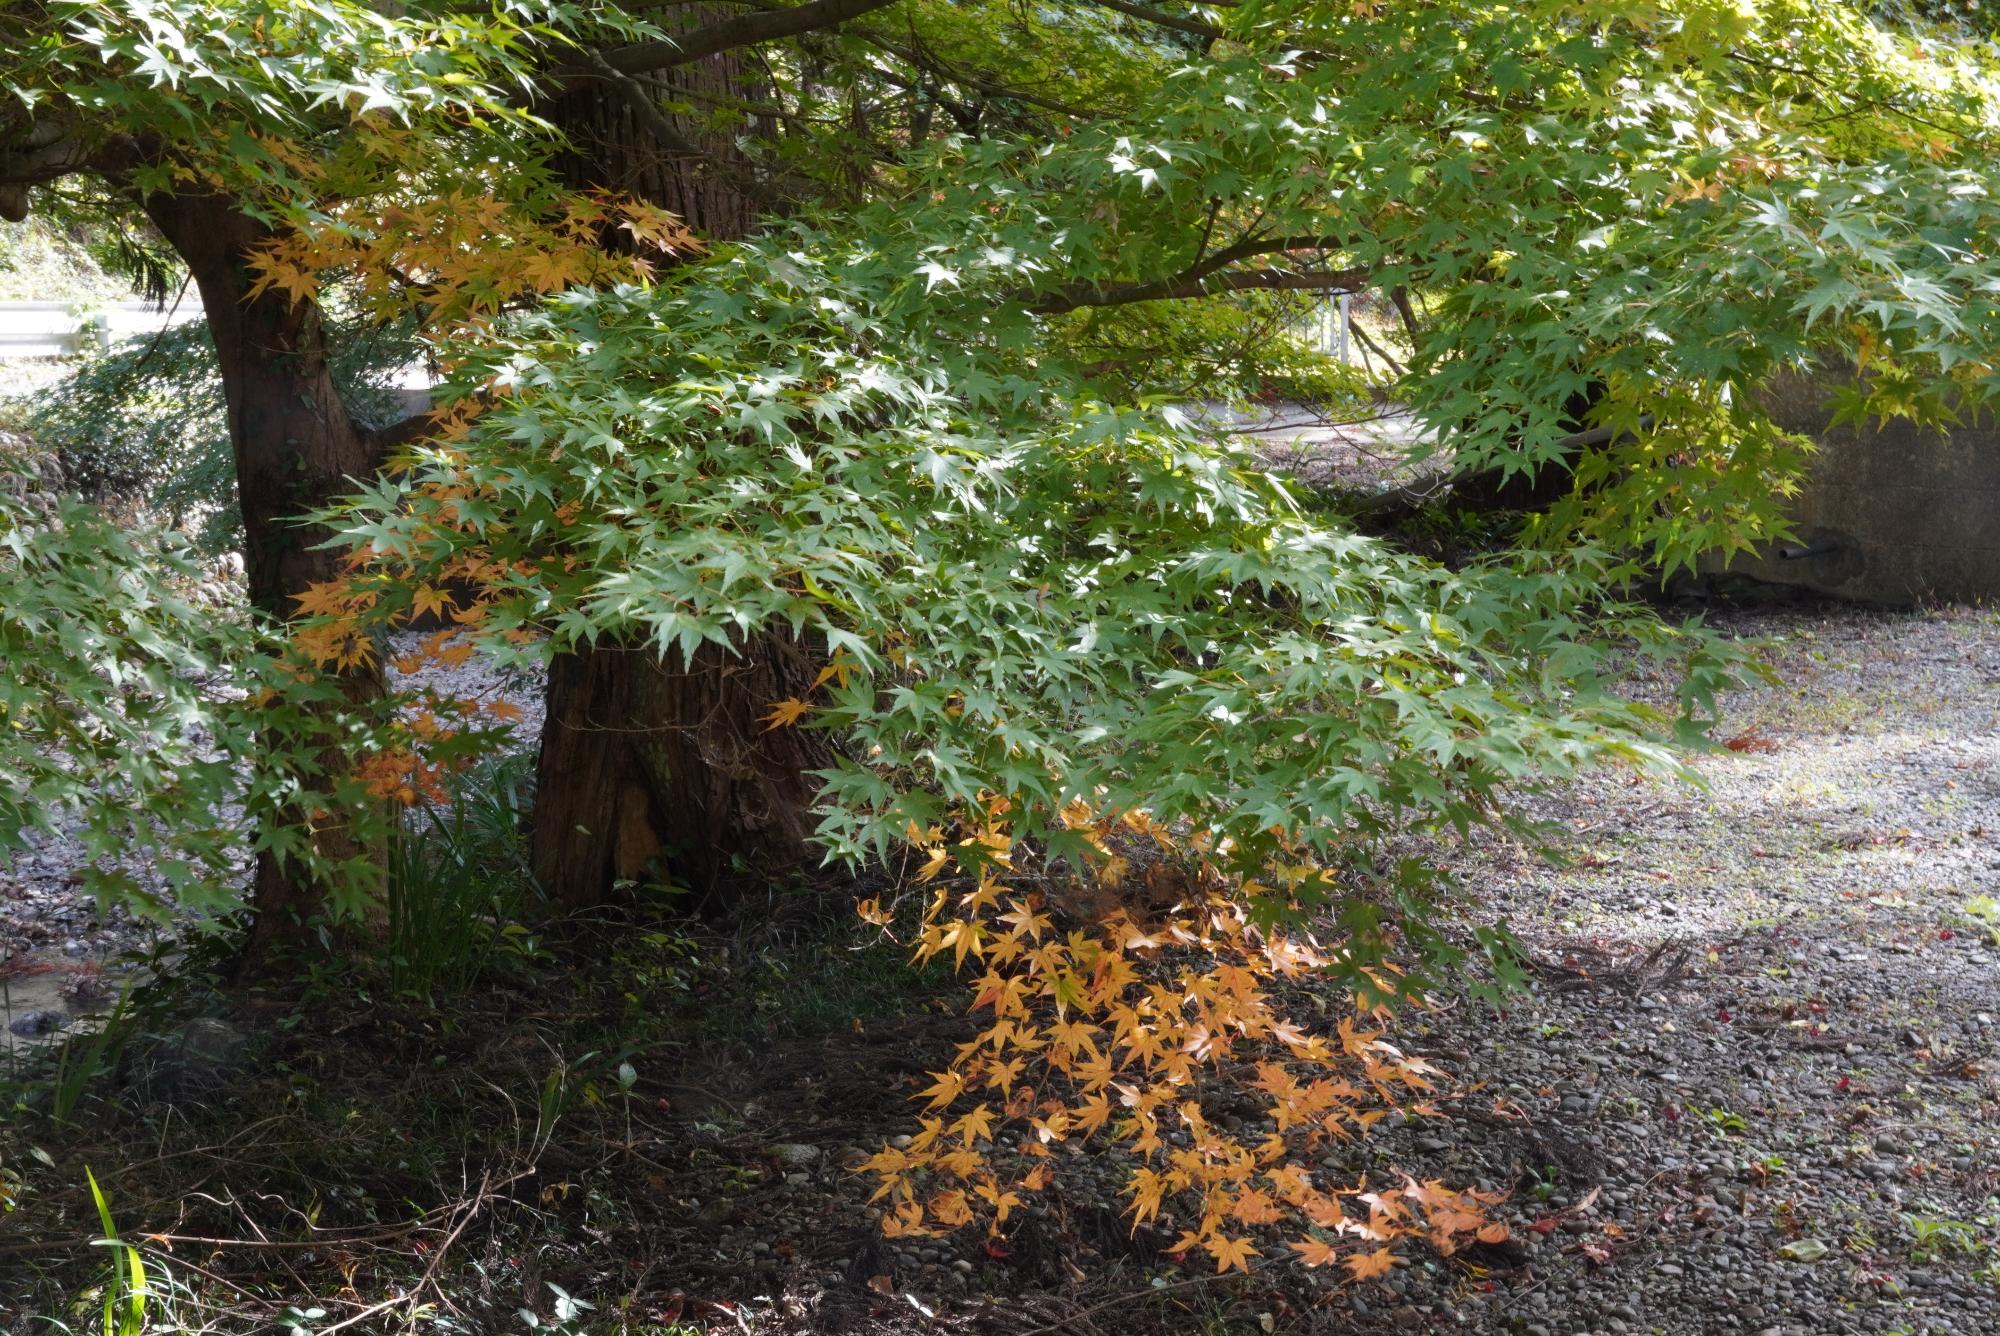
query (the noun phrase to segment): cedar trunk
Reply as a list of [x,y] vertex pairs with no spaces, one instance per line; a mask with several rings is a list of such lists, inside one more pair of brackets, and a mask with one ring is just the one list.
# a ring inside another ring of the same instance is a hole
[[[291,614],[293,596],[342,574],[337,553],[315,549],[326,535],[296,523],[297,516],[350,490],[349,480],[372,477],[378,454],[370,434],[349,416],[334,385],[319,307],[274,292],[251,298],[248,257],[270,234],[225,196],[191,192],[147,199],[147,214],[186,263],[199,290],[218,356],[246,535],[245,566],[251,601],[259,611],[279,621]],[[299,943],[311,919],[322,909],[327,887],[265,851],[258,856],[252,901],[253,924],[244,963],[252,971],[262,968],[277,946]],[[320,816],[313,837],[317,853],[331,861],[384,867],[384,851]],[[363,703],[382,696],[381,669],[372,665],[348,671],[339,679],[348,703]],[[331,749],[320,757],[320,784],[331,787],[352,762],[341,751]],[[312,825],[314,814],[301,809],[287,818]]]
[[741,882],[781,876],[801,865],[808,851],[815,770],[826,764],[826,753],[813,736],[795,728],[767,730],[758,719],[773,701],[798,693],[813,671],[806,655],[781,635],[765,633],[753,637],[734,653],[707,644],[686,664],[648,648],[611,646],[560,656],[551,664],[533,835],[536,876],[571,909],[598,904],[618,881],[674,880],[711,896]]
[[[760,719],[778,700],[809,695],[815,670],[808,653],[781,632],[759,631],[728,650],[705,644],[688,663],[647,646],[610,644],[556,657],[549,674],[533,836],[533,864],[543,886],[567,910],[602,904],[617,882],[671,879],[711,898],[735,884],[781,877],[799,868],[807,856],[813,794],[829,753],[817,737],[794,728],[767,730]],[[670,114],[654,119],[632,107],[632,89],[585,81],[565,90],[548,112],[573,145],[563,169],[572,186],[633,194],[673,211],[704,238],[720,242],[747,235],[760,211],[753,171],[729,129]],[[647,92],[663,99],[692,90],[709,98],[754,97],[751,74],[741,53],[727,53],[645,82]],[[723,15],[697,7],[678,21],[694,28]],[[664,124],[679,144],[662,143],[654,128]]]

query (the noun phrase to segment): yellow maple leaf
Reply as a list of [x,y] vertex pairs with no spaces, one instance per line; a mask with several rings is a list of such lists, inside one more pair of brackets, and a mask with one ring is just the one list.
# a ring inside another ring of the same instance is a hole
[[766,723],[765,731],[772,731],[779,728],[793,726],[813,708],[808,703],[795,698],[788,698],[776,703],[768,714],[761,717]]
[[929,1098],[928,1109],[933,1110],[943,1109],[955,1101],[964,1089],[964,1077],[956,1072],[933,1072],[929,1074],[936,1078],[936,1083],[920,1093]]
[[338,615],[347,611],[348,586],[341,580],[311,583],[303,593],[292,596],[300,615],[309,617]]
[[959,1179],[969,1179],[984,1161],[984,1157],[977,1151],[968,1146],[934,1157],[934,1167]]
[[892,1215],[885,1216],[882,1222],[882,1233],[889,1238],[916,1236],[929,1236],[933,1231],[924,1228],[922,1224],[924,1213],[922,1205],[913,1201],[905,1201],[898,1206]]
[[1101,1091],[1090,1096],[1074,1113],[1074,1124],[1077,1129],[1087,1134],[1096,1130],[1108,1120],[1112,1112],[1110,1102]]
[[523,277],[537,293],[548,293],[567,287],[578,277],[582,267],[574,251],[555,251],[544,250],[535,253],[526,259],[521,266]]
[[315,298],[320,286],[317,276],[271,252],[256,252],[249,257],[249,264],[260,272],[246,295],[253,300],[271,290],[280,290],[290,295],[294,304]]
[[1268,1194],[1253,1188],[1246,1188],[1236,1193],[1229,1205],[1229,1214],[1234,1218],[1248,1225],[1272,1223],[1280,1218],[1280,1213],[1275,1203]]
[[929,1213],[947,1228],[955,1228],[970,1222],[974,1216],[962,1190],[948,1189],[939,1192],[928,1203]]
[[1233,1269],[1248,1271],[1248,1258],[1260,1254],[1249,1237],[1233,1238],[1218,1234],[1206,1240],[1204,1247],[1216,1259],[1218,1274]]
[[950,860],[950,853],[945,847],[939,847],[930,851],[930,855],[926,862],[917,872],[916,877],[919,882],[931,880],[943,870]]
[[1141,1168],[1134,1171],[1126,1190],[1134,1198],[1129,1210],[1133,1217],[1135,1226],[1157,1216],[1160,1208],[1163,1186],[1161,1179],[1153,1170]]
[[994,1207],[996,1223],[1004,1223],[1013,1208],[1021,1204],[1021,1199],[1017,1193],[1000,1189],[997,1184],[989,1181],[976,1184],[974,1190],[976,1194],[990,1203]]
[[991,1105],[982,1104],[965,1113],[951,1128],[952,1133],[962,1136],[968,1145],[979,1138],[991,1137],[994,1111]]
[[455,602],[450,592],[425,584],[420,584],[413,592],[412,599],[415,610],[419,615],[448,615],[455,610]]
[[853,660],[848,658],[844,650],[836,653],[832,660],[820,669],[813,683],[815,689],[828,681],[837,679],[837,685],[842,688],[847,687],[849,677],[855,667]]
[[951,946],[954,951],[954,968],[962,968],[967,955],[980,956],[982,952],[981,940],[984,935],[985,925],[979,921],[957,920],[945,928],[940,939],[940,949],[944,946]]

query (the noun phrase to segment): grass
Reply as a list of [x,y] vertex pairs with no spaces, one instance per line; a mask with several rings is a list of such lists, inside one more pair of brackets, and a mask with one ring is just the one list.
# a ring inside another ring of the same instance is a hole
[[384,957],[390,987],[401,996],[426,998],[438,991],[460,992],[472,985],[504,950],[533,952],[533,937],[520,924],[539,905],[526,855],[525,830],[532,804],[534,756],[520,752],[491,758],[450,782],[448,801],[415,807],[391,844],[387,902],[388,917]]
[[90,1083],[111,1069],[128,1034],[127,1008],[132,995],[129,983],[112,1011],[89,1036],[60,1046],[55,1072],[49,1083],[49,1118],[58,1126],[69,1123]]
[[102,1330],[105,1336],[141,1336],[146,1326],[147,1301],[150,1295],[145,1264],[138,1249],[121,1239],[106,1198],[93,1173],[86,1169],[86,1179],[104,1234],[96,1243],[110,1253],[109,1276],[102,1286]]

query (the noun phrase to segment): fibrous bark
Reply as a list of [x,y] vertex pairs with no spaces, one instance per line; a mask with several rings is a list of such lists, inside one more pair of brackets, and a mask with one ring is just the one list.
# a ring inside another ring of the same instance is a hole
[[[349,415],[334,384],[320,308],[273,291],[251,298],[249,256],[270,234],[227,196],[190,192],[146,199],[147,214],[190,268],[217,351],[246,536],[245,567],[251,602],[262,613],[281,621],[294,611],[293,598],[313,585],[342,578],[339,553],[318,549],[324,535],[298,523],[297,517],[351,490],[353,480],[371,478],[378,464],[379,443]],[[257,860],[245,967],[256,971],[280,945],[297,942],[324,903],[327,887],[305,870],[264,851]],[[364,875],[380,880],[385,854],[378,842],[332,819],[312,807],[311,794],[286,819],[311,828],[314,850],[327,864],[378,870]],[[338,680],[347,705],[365,704],[383,695],[380,666],[366,664],[343,671]],[[318,785],[329,792],[353,763],[343,750],[331,746],[318,757]]]
[[[602,903],[618,882],[664,877],[712,896],[739,881],[781,878],[805,862],[813,820],[809,805],[829,752],[816,736],[795,728],[767,730],[761,719],[776,701],[810,694],[814,667],[808,651],[780,632],[763,630],[742,639],[731,651],[705,644],[688,664],[642,644],[605,644],[556,657],[551,667],[537,789],[532,858],[538,879],[563,907],[576,910]],[[735,139],[757,128],[748,118],[733,129],[634,102],[634,86],[650,98],[693,89],[713,104],[755,100],[759,90],[744,54],[732,49],[657,75],[626,76],[610,70],[570,83],[549,111],[573,147],[563,166],[571,185],[633,194],[673,211],[709,242],[742,238],[763,211],[753,166]],[[720,19],[699,9],[682,19],[690,31]]]

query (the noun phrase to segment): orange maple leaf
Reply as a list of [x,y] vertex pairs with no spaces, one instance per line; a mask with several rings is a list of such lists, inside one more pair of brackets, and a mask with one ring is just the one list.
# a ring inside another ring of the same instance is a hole
[[1289,1246],[1305,1265],[1316,1267],[1328,1264],[1338,1259],[1338,1250],[1332,1245],[1313,1238],[1306,1238],[1291,1242]]
[[1359,1253],[1347,1258],[1345,1264],[1352,1278],[1361,1281],[1377,1278],[1387,1273],[1394,1265],[1395,1255],[1392,1249],[1384,1247],[1367,1253]]

